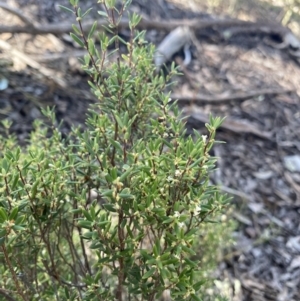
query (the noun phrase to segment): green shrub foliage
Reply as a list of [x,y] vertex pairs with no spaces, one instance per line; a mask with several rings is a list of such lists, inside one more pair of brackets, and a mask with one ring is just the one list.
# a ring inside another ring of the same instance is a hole
[[20,148],[12,137],[1,138],[0,145],[1,160],[0,229],[0,300],[150,300],[160,300],[168,291],[172,300],[201,300],[205,281],[205,247],[199,239],[205,241],[206,233],[213,233],[219,225],[206,222],[216,221],[227,199],[220,195],[216,187],[209,184],[209,174],[214,168],[215,158],[210,157],[209,152],[214,142],[216,130],[223,120],[211,117],[207,129],[207,137],[196,132],[191,136],[187,136],[184,123],[180,118],[177,106],[165,92],[176,69],[172,66],[169,75],[158,74],[152,62],[154,47],[146,43],[143,32],[135,31],[140,18],[135,14],[129,15],[130,41],[126,42],[118,34],[118,23],[130,1],[126,1],[117,9],[113,0],[99,1],[104,9],[98,13],[108,21],[104,31],[98,30],[95,22],[88,34],[84,34],[83,21],[85,14],[81,11],[76,0],[70,0],[73,9],[65,8],[75,14],[78,22],[71,35],[76,43],[85,48],[87,52],[82,61],[82,67],[90,76],[90,87],[100,101],[90,108],[86,121],[87,129],[73,128],[68,138],[63,139],[55,120],[53,110],[48,108],[43,112],[51,121],[51,126],[36,120],[27,148]]

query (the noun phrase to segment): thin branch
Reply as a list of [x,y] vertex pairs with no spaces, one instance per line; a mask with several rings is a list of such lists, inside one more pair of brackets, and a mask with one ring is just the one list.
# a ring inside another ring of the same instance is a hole
[[4,296],[6,299],[6,300],[11,301],[17,301],[16,299],[12,297],[12,295],[14,292],[0,288],[0,295]]
[[14,270],[11,262],[8,256],[8,254],[5,245],[3,245],[2,248],[3,253],[5,258],[5,260],[8,266],[13,279],[15,285],[18,292],[18,293],[22,299],[22,300],[26,301],[28,300],[26,296],[24,294],[22,289],[20,285],[16,274]]

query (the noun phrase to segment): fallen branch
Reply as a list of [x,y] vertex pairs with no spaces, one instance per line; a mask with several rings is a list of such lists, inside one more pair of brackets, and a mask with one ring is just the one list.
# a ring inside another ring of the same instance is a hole
[[[283,26],[277,23],[257,22],[246,21],[235,19],[223,19],[202,20],[198,18],[190,19],[160,21],[150,20],[144,17],[137,26],[137,29],[142,30],[154,30],[171,32],[175,27],[185,27],[198,33],[199,30],[209,28],[220,29],[227,36],[231,36],[238,33],[245,32],[252,33],[250,32],[258,33],[271,34],[280,36],[283,41],[280,45],[280,47],[285,47],[292,46],[293,49],[300,49],[300,41],[292,32],[289,28]],[[57,35],[72,32],[73,30],[71,25],[72,21],[67,23],[49,24],[44,25],[32,23],[28,17],[24,16],[22,12],[16,9],[11,7],[4,3],[0,2],[0,7],[19,17],[27,26],[0,26],[0,33],[25,33],[34,35],[51,33]],[[118,27],[119,30],[128,29],[129,20],[125,18],[119,22]],[[87,20],[82,23],[84,31],[88,32],[95,20]],[[107,26],[107,22],[104,20],[98,20],[98,30],[105,25]],[[290,54],[297,57],[300,56],[298,52]]]
[[172,100],[178,100],[179,103],[184,104],[188,104],[192,103],[203,104],[209,103],[210,104],[218,104],[226,102],[235,101],[242,101],[260,96],[265,95],[276,95],[289,93],[294,91],[292,90],[287,90],[277,89],[279,90],[273,89],[264,89],[260,90],[257,90],[249,92],[232,94],[228,93],[227,92],[220,95],[207,95],[199,94],[192,96],[177,95],[175,94],[171,95]]
[[[232,119],[228,117],[227,117],[223,123],[222,122],[221,128],[229,130],[236,133],[250,133],[262,138],[270,140],[273,134],[272,132],[267,132],[262,130],[254,124],[249,123],[251,122],[244,121],[240,121]],[[205,114],[203,113],[201,108],[197,106],[193,105],[189,106],[187,106],[182,109],[183,114],[186,116],[192,117],[197,120],[201,122],[205,123],[209,122],[209,117]]]
[[[261,31],[269,34],[273,33],[274,34],[285,35],[291,30],[276,23],[273,24],[269,23],[257,23],[249,21],[237,20],[232,19],[226,20],[201,20],[197,18],[190,20],[185,19],[177,20],[160,21],[150,20],[146,18],[142,18],[140,23],[138,24],[137,29],[144,30],[154,29],[168,32],[179,26],[187,26],[194,30],[198,30],[208,28],[219,27],[224,30],[227,27],[242,26],[252,31],[255,27],[257,31]],[[32,24],[32,26],[0,26],[0,33],[8,32],[13,33],[43,34],[61,34],[73,31],[71,24],[73,21],[65,23],[49,24],[45,25],[41,24]],[[118,25],[119,30],[128,29],[128,19],[123,18]],[[82,23],[85,30],[88,31],[93,24],[95,20],[87,20]],[[108,25],[106,21],[98,20],[98,28],[100,28],[104,25]]]
[[[57,60],[68,59],[74,57],[74,58],[78,57],[82,57],[88,52],[85,50],[76,50],[74,51],[68,51],[57,53],[50,53],[39,55],[34,55],[34,60],[41,63],[48,62],[54,62],[52,61]],[[32,58],[32,55],[31,56]]]
[[6,4],[7,3],[0,2],[0,8],[7,11],[16,16],[23,22],[28,26],[32,28],[34,25],[30,19],[31,18],[26,17],[22,11],[12,7]]
[[0,40],[0,49],[7,51],[9,51],[10,55],[12,59],[16,58],[20,60],[30,67],[37,70],[39,73],[48,78],[58,85],[58,86],[62,88],[66,88],[67,87],[67,83],[61,78],[57,77],[57,73],[52,70],[42,66],[42,65],[25,54],[15,49],[8,43],[2,40]]

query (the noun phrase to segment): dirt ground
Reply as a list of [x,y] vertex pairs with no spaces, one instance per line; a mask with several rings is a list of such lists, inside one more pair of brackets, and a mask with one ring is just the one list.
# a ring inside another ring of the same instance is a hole
[[[183,113],[189,116],[187,127],[203,130],[205,121],[209,113],[227,118],[217,138],[227,143],[215,145],[214,154],[219,157],[218,169],[211,178],[213,182],[221,185],[224,191],[232,194],[236,210],[233,217],[240,223],[235,233],[236,244],[219,265],[216,286],[233,301],[300,301],[300,134],[300,69],[297,46],[286,45],[280,36],[261,30],[250,30],[232,27],[211,27],[195,30],[190,48],[192,59],[187,65],[181,64],[185,54],[181,50],[172,57],[181,67],[183,74],[173,92],[178,99]],[[35,35],[23,33],[12,33],[0,31],[0,120],[7,118],[13,122],[12,130],[17,136],[21,144],[25,143],[32,128],[32,122],[37,118],[41,118],[40,107],[55,105],[58,119],[64,121],[63,131],[66,136],[72,124],[78,125],[84,123],[84,114],[89,103],[96,101],[89,91],[85,74],[81,72],[77,59],[83,52],[72,43],[67,33]],[[201,4],[200,0],[186,1],[184,6],[181,1],[153,0],[134,0],[131,9],[154,21],[177,19],[192,19],[201,21],[225,19],[230,16],[244,20],[271,22],[278,21],[283,15],[284,9],[278,5],[266,6],[271,1],[212,1],[216,7]],[[58,4],[68,6],[68,0],[6,0],[7,5],[19,10],[34,23],[44,25],[66,22],[74,23],[73,17],[59,9]],[[0,9],[2,25],[25,25],[16,14]],[[147,32],[148,40],[158,45],[167,34],[167,30],[152,29]],[[292,19],[291,26],[294,33],[298,34],[297,19]],[[81,1],[86,8],[96,1]],[[97,14],[93,11],[89,18],[96,18]],[[121,34],[126,38],[128,34],[125,29]]]

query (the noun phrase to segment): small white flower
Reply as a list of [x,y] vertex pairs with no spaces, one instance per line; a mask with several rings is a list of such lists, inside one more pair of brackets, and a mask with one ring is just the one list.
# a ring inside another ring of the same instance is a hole
[[170,176],[168,176],[167,179],[168,182],[172,182],[173,180],[174,179]]
[[183,222],[179,222],[178,224],[179,228],[183,228],[184,227],[184,223]]
[[181,171],[180,170],[176,170],[175,173],[175,177],[179,177],[181,175]]
[[174,212],[174,217],[176,218],[180,217],[180,213],[177,211]]
[[198,206],[195,211],[196,211],[196,214],[200,214],[201,210],[201,206]]
[[207,135],[202,135],[202,139],[205,144],[207,140]]

